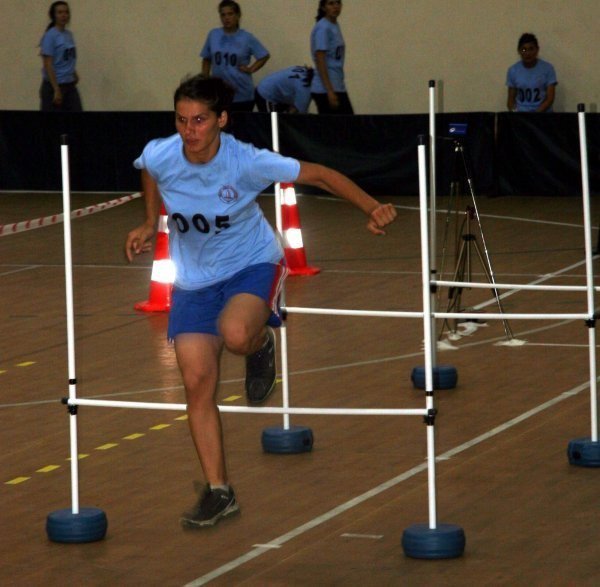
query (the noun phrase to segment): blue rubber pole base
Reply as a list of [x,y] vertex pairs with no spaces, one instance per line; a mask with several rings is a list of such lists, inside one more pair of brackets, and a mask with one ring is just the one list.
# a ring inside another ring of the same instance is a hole
[[303,426],[292,426],[288,429],[274,427],[265,429],[262,434],[262,445],[264,452],[268,453],[287,454],[294,454],[311,451],[313,444],[313,435],[311,429]]
[[440,524],[434,529],[430,529],[427,524],[416,524],[406,529],[403,534],[402,541],[402,545],[406,556],[413,558],[424,559],[444,559],[461,557],[464,552],[466,540],[464,532],[461,527],[449,524]]
[[600,467],[600,441],[593,442],[590,437],[571,440],[568,446],[567,452],[570,464],[587,467]]
[[78,514],[74,514],[71,508],[53,511],[47,516],[46,529],[48,537],[51,541],[63,543],[81,543],[92,542],[101,540],[105,537],[107,529],[107,518],[104,512],[97,508],[81,508]]
[[[453,389],[457,386],[458,375],[455,367],[448,365],[440,365],[433,367],[433,390],[446,389]],[[420,389],[425,389],[425,384],[426,380],[424,367],[416,367],[412,369],[411,380],[415,388]]]

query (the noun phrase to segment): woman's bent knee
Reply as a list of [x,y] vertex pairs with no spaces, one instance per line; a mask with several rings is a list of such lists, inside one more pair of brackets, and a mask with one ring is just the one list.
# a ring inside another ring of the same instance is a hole
[[225,347],[232,353],[240,355],[247,355],[252,351],[253,337],[246,325],[242,323],[234,323],[228,322],[226,323],[220,324],[221,334],[223,338]]

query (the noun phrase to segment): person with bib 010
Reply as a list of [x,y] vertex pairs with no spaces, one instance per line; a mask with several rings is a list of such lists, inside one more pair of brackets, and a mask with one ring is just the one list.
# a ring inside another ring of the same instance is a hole
[[[206,77],[212,76],[221,78],[228,82],[235,90],[233,110],[247,112],[252,112],[255,106],[254,87],[252,75],[264,66],[270,56],[268,51],[255,36],[240,27],[241,11],[240,5],[234,0],[222,0],[217,7],[223,27],[210,30],[200,54],[202,58],[202,74]],[[252,56],[255,60],[251,64]]]

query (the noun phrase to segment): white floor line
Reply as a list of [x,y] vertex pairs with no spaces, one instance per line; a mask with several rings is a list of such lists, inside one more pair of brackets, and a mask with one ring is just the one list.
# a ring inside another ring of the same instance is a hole
[[[423,358],[423,350],[415,352],[376,359],[331,365],[324,367],[290,371],[289,375],[294,376],[338,370],[385,363],[412,358]],[[133,390],[103,394],[98,394],[89,396],[85,395],[80,396],[89,399],[101,399],[132,396],[169,391],[183,390],[183,385],[160,388],[152,388],[141,390]],[[521,337],[542,332],[571,323],[574,320],[564,320],[516,333],[515,336]],[[8,408],[29,407],[47,404],[59,404],[59,398],[50,400],[40,400],[24,402],[0,404],[0,409]],[[493,344],[506,339],[503,335],[482,340],[466,342],[453,350],[457,350],[489,344]],[[234,378],[220,381],[221,385],[242,383],[243,378]],[[527,344],[533,346],[532,342]]]
[[[586,263],[585,259],[581,261],[554,272],[541,276],[540,278],[529,283],[526,285],[537,285],[565,273]],[[476,310],[497,303],[497,299],[493,298],[485,302],[473,307]],[[515,289],[499,295],[500,301],[522,291],[519,289]],[[599,256],[594,256],[592,260],[596,260]],[[496,283],[501,283],[497,280],[496,278]]]
[[527,346],[532,346],[555,347],[559,347],[580,348],[589,348],[589,344],[582,344],[560,343],[535,343],[527,342]]
[[[226,574],[268,551],[269,547],[279,547],[295,538],[353,508],[391,488],[411,478],[427,469],[427,463],[425,462],[408,470],[401,474],[344,503],[321,515],[257,548],[251,550],[243,555],[186,584],[185,587],[198,587]],[[589,387],[589,382],[586,382],[549,400],[498,426],[462,444],[439,455],[439,459],[446,460],[459,454],[498,435],[545,410],[579,393]]]
[[[577,228],[583,228],[583,224],[566,223],[539,219],[535,219],[489,214],[479,214],[479,217],[521,222],[554,225]],[[395,208],[409,210],[419,211],[421,209],[417,206],[394,205]],[[339,198],[327,196],[317,196],[318,199],[339,202],[344,202]],[[436,214],[448,214],[448,209],[436,209]],[[598,230],[598,226],[591,226],[591,230]],[[454,210],[450,213],[455,214]]]

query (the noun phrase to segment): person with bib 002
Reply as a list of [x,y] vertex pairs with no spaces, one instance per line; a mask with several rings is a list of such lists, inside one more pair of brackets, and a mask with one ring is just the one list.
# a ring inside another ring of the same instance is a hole
[[554,68],[551,64],[538,58],[539,46],[536,36],[530,33],[524,33],[518,41],[518,51],[522,59],[508,69],[506,80],[506,85],[508,89],[507,106],[509,111],[520,112],[552,112],[555,95],[555,89],[558,82]]

